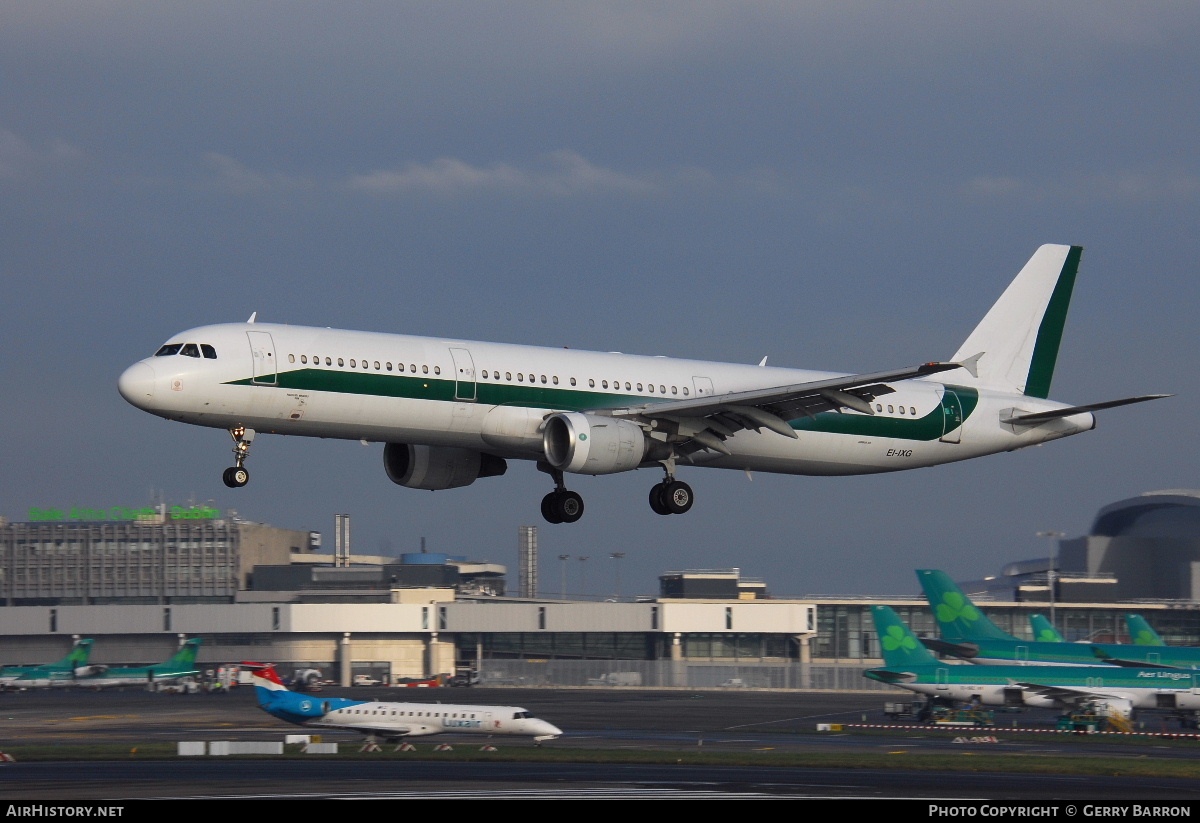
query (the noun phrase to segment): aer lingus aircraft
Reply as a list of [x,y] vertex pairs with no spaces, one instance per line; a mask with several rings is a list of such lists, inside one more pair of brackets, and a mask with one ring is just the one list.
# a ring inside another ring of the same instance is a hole
[[1130,635],[1134,644],[1144,646],[1163,646],[1167,645],[1141,614],[1130,613],[1125,615],[1126,624]]
[[101,667],[92,666],[88,663],[93,642],[91,639],[78,639],[65,657],[56,662],[33,666],[4,666],[0,673],[0,688],[15,689],[64,687],[79,685],[80,678],[87,678],[100,671]]
[[1082,666],[1014,665],[972,666],[939,662],[889,606],[873,606],[872,610],[885,667],[864,672],[866,677],[940,700],[970,702],[988,705],[1075,708],[1088,704],[1105,709],[1105,713],[1129,717],[1133,709],[1200,709],[1200,671],[1157,668],[1130,668],[1104,665]]
[[369,739],[393,740],[444,733],[458,733],[533,737],[538,742],[558,738],[563,732],[549,722],[535,717],[523,708],[507,706],[456,705],[437,703],[402,703],[354,700],[345,698],[318,698],[288,690],[272,666],[255,663],[242,663],[243,667],[255,670],[252,677],[260,707],[269,714],[294,724],[310,727],[348,730],[364,735]]
[[649,493],[650,508],[661,515],[684,513],[693,503],[692,489],[674,476],[680,461],[700,466],[806,475],[851,475],[914,469],[1018,449],[1093,429],[1093,411],[1164,396],[1151,395],[1073,406],[1047,399],[1082,248],[1049,244],[1040,247],[950,361],[857,375],[755,366],[252,322],[206,326],[175,334],[153,355],[129,367],[118,380],[121,396],[138,408],[168,419],[228,430],[234,441],[234,464],[222,477],[229,487],[243,487],[250,477],[244,465],[256,433],[270,433],[383,442],[385,474],[399,486],[435,490],[459,487],[506,472],[508,460],[530,460],[554,479],[555,489],[542,500],[542,515],[551,523],[578,521],[584,511],[582,497],[564,486],[568,474],[601,475],[659,466],[665,476]]
[[1105,663],[1127,666],[1146,666],[1187,668],[1200,667],[1200,648],[1119,644],[1051,642],[1023,640],[1005,632],[995,625],[943,571],[918,569],[917,574],[938,626],[939,639],[925,638],[921,641],[932,650],[977,664],[992,665],[1039,665],[1089,666]]
[[1045,642],[1067,642],[1049,620],[1044,615],[1038,614],[1031,614],[1029,618],[1033,635],[1035,640]]
[[165,683],[201,674],[195,665],[198,650],[202,642],[201,638],[193,638],[186,641],[170,659],[155,665],[135,667],[110,667],[97,664],[98,674],[78,684],[90,688],[101,688],[131,686],[144,686],[154,683]]

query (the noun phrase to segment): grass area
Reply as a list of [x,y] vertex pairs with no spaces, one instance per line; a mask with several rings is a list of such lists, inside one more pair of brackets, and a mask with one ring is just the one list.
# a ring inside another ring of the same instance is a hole
[[[993,754],[971,750],[954,751],[953,756],[905,752],[903,741],[897,740],[895,750],[885,753],[854,753],[830,751],[789,753],[765,751],[752,752],[615,750],[554,747],[511,747],[483,753],[476,744],[458,744],[453,751],[434,751],[433,744],[420,744],[414,752],[392,752],[390,745],[381,752],[359,753],[356,745],[343,744],[338,755],[306,755],[295,746],[288,746],[284,759],[335,758],[339,760],[428,760],[516,762],[739,766],[773,766],[782,768],[889,769],[990,772],[1200,778],[1200,760],[1165,757],[1121,757],[1025,754]],[[99,760],[110,762],[134,760],[173,760],[178,759],[175,744],[157,743],[133,747],[119,744],[89,745],[35,745],[6,748],[19,762]],[[234,759],[276,759],[280,756],[238,756]]]

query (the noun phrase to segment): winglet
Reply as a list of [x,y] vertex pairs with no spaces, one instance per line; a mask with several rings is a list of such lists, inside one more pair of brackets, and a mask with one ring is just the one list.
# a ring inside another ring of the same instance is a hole
[[974,378],[979,378],[978,362],[985,354],[985,352],[980,352],[972,356],[964,359],[958,364],[963,368],[967,370]]
[[255,310],[251,315],[247,321],[248,324],[252,324],[255,323],[256,319],[257,312]]

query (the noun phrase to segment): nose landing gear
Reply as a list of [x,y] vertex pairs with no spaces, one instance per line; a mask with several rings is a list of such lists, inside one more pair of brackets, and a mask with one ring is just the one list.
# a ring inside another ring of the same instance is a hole
[[222,479],[226,486],[232,488],[239,488],[245,486],[249,479],[249,474],[243,465],[248,456],[251,443],[255,435],[255,430],[242,427],[237,427],[229,430],[234,442],[233,452],[235,457],[235,465],[225,470]]

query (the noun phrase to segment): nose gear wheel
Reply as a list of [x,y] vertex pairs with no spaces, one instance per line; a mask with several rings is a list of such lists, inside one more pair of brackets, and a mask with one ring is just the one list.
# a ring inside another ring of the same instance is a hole
[[255,435],[255,430],[243,427],[236,427],[229,430],[230,434],[234,441],[233,451],[235,458],[235,465],[225,470],[222,479],[226,486],[232,488],[239,488],[245,486],[249,480],[249,474],[243,465],[248,456],[250,447]]

